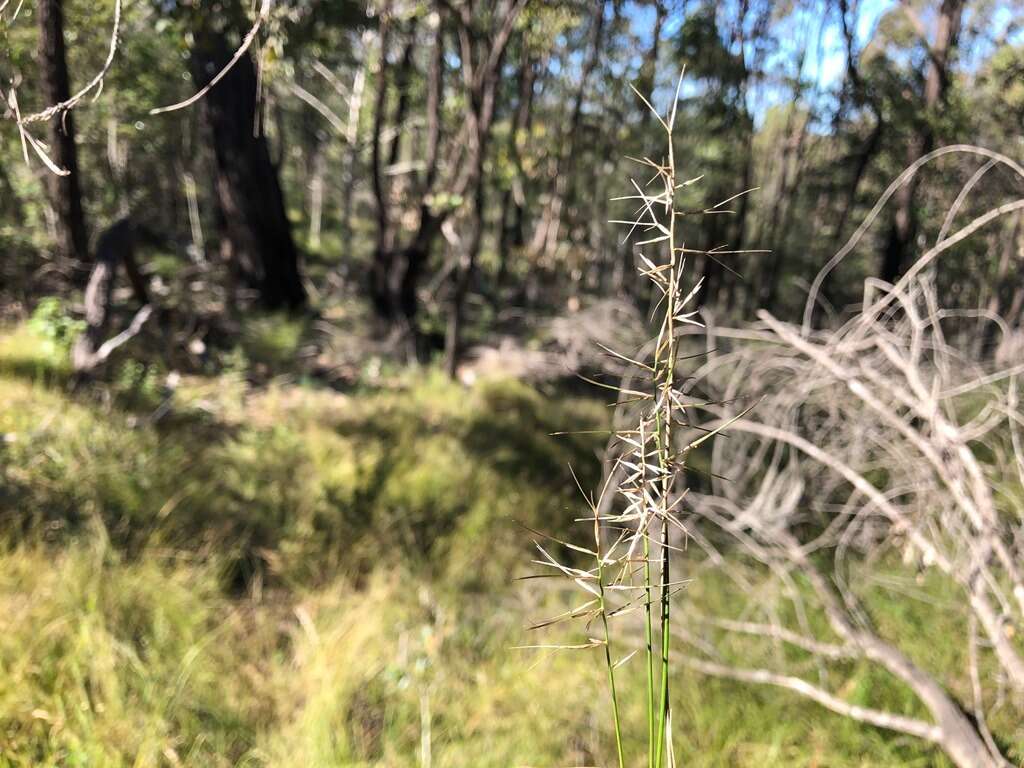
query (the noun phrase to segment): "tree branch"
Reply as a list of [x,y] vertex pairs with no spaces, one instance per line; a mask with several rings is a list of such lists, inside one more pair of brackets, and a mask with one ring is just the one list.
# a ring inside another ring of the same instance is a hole
[[683,655],[679,660],[691,669],[706,675],[748,683],[770,685],[792,691],[810,699],[836,713],[867,724],[917,737],[932,743],[941,742],[942,730],[937,726],[918,719],[851,704],[833,694],[798,677],[779,674],[763,669],[753,669],[734,667]]

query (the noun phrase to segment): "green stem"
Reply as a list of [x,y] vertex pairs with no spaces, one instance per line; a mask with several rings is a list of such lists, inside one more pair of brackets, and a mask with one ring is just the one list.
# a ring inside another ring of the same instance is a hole
[[650,559],[650,547],[649,536],[645,530],[643,547],[644,561],[645,605],[645,635],[647,670],[647,691],[648,697],[647,708],[648,730],[648,768],[654,768],[654,757],[656,728],[655,721],[655,690],[652,615],[652,589]]
[[662,580],[661,593],[661,605],[660,624],[662,632],[661,643],[661,684],[659,701],[660,705],[655,767],[662,768],[665,742],[667,737],[666,730],[667,718],[669,710],[669,682],[670,608],[669,573],[668,524],[665,520],[662,527],[662,541],[663,549],[661,573]]
[[617,755],[619,768],[625,768],[620,719],[614,668],[612,657],[607,614],[604,609],[603,594],[603,585],[602,587],[601,612],[605,638],[605,653],[611,698]]
[[665,309],[664,327],[665,352],[660,372],[660,395],[656,410],[658,463],[661,474],[661,487],[660,500],[662,524],[661,538],[660,601],[661,658],[658,730],[654,768],[662,768],[665,749],[669,704],[670,586],[669,516],[671,512],[671,496],[676,469],[673,465],[672,448],[672,434],[673,394],[677,348],[674,323],[677,310],[679,266],[675,241],[676,208],[674,203],[675,181],[674,149],[671,130],[668,130],[668,167],[667,180],[669,220],[669,275]]
[[604,636],[605,658],[610,691],[618,762],[619,768],[625,768],[621,727],[615,676],[615,667],[612,656],[611,643],[611,637],[606,606],[604,581],[603,577],[604,563],[601,544],[602,540],[598,509],[594,505],[594,532],[597,582],[599,597],[599,608],[602,621]]

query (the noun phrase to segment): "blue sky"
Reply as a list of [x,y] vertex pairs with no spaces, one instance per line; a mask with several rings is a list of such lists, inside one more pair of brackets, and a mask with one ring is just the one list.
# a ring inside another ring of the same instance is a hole
[[[801,49],[806,47],[807,53],[801,74],[804,83],[814,85],[817,93],[826,93],[841,83],[846,68],[844,44],[835,9],[826,14],[826,0],[812,0],[812,2],[796,2],[797,9],[782,21],[775,24],[775,32],[780,45],[779,50],[768,60],[768,68],[793,74],[791,70]],[[992,53],[988,42],[1003,35],[1016,44],[1024,41],[1024,30],[1009,28],[1021,23],[1020,14],[1016,13],[1014,0],[997,1],[980,21],[988,33],[961,52],[961,66],[969,71],[975,68]],[[879,21],[887,12],[898,5],[898,0],[861,0],[855,33],[859,50],[872,39]],[[750,108],[758,121],[769,108],[792,98],[792,89],[768,83],[751,95]],[[633,30],[643,40],[649,40],[654,20],[653,8],[635,6],[632,15]],[[683,21],[683,13],[675,13],[667,22],[663,31],[663,39],[673,39]],[[926,8],[922,13],[926,24],[929,20]],[[978,14],[978,3],[968,10]],[[734,0],[721,0],[726,4]]]
[[[823,26],[824,0],[816,0],[813,7],[801,2],[797,11],[776,25],[780,46],[770,63],[778,64],[794,62],[800,49],[806,44],[808,51],[802,73],[803,81],[816,83],[821,91],[840,83],[845,70],[845,55],[840,31],[833,17]],[[856,33],[859,48],[870,39],[881,16],[895,5],[896,0],[862,0]],[[759,89],[750,108],[759,119],[769,107],[791,97],[791,91],[768,87]],[[654,9],[648,6],[638,7],[634,6],[631,19],[635,34],[646,43],[649,39],[654,21]],[[675,13],[667,20],[662,32],[662,40],[671,40],[677,35],[684,19],[683,13]],[[683,88],[694,93],[699,86],[693,84]]]

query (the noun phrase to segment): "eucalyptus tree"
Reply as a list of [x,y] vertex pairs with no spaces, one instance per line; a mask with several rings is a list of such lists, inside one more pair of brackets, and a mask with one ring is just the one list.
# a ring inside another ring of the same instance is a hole
[[[55,215],[57,253],[81,267],[88,263],[88,237],[82,203],[81,178],[79,173],[75,134],[75,116],[69,109],[48,122],[51,158],[65,173],[47,175],[47,186],[51,205]],[[36,10],[39,29],[39,56],[42,81],[42,93],[47,105],[58,104],[68,101],[72,95],[66,53],[63,0],[39,0]]]

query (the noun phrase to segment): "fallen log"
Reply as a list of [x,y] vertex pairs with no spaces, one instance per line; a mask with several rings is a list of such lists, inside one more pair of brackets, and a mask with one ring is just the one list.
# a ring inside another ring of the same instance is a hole
[[[135,259],[135,247],[138,235],[137,229],[131,219],[127,217],[119,220],[103,232],[97,241],[96,258],[87,285],[84,298],[86,328],[76,341],[71,352],[72,368],[77,376],[87,376],[103,364],[113,352],[139,334],[153,313],[153,306],[145,283]],[[134,293],[141,305],[126,328],[110,338],[106,338],[112,310],[113,290],[119,267],[123,263]]]

